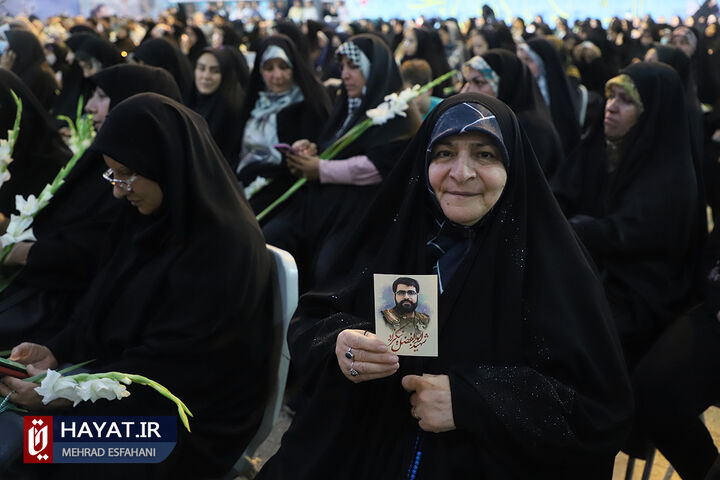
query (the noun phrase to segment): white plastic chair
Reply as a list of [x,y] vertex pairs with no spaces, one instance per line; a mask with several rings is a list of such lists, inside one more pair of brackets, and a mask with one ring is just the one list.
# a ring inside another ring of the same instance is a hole
[[273,257],[275,269],[272,323],[273,333],[273,348],[269,368],[271,378],[269,395],[260,427],[246,449],[228,474],[223,478],[232,479],[239,475],[244,475],[252,478],[256,472],[252,460],[257,449],[268,436],[277,420],[282,404],[289,367],[290,355],[287,343],[287,332],[290,321],[298,303],[298,273],[296,264],[293,257],[287,252],[267,244],[268,251]]

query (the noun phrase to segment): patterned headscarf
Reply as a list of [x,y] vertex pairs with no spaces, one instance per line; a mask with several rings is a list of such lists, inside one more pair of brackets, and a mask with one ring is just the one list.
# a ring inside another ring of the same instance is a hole
[[612,78],[606,82],[605,89],[606,97],[609,97],[611,86],[616,85],[621,86],[629,95],[638,109],[638,116],[641,115],[644,110],[642,100],[635,84],[630,76],[626,74],[621,74]]
[[349,41],[342,44],[336,51],[336,56],[347,56],[353,63],[359,67],[366,81],[369,79],[370,74],[371,62],[362,50],[357,45]]
[[485,78],[492,89],[496,97],[498,96],[500,77],[490,66],[482,56],[475,56],[464,64],[464,69],[471,68],[480,72]]

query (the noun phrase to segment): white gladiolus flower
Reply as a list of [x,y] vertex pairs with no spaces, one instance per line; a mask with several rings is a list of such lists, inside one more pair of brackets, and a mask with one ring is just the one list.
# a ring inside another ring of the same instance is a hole
[[412,88],[405,89],[399,94],[395,93],[385,96],[385,101],[373,109],[368,110],[366,114],[372,121],[373,125],[380,125],[384,124],[389,120],[398,116],[405,117],[409,102],[418,96],[419,87],[421,86],[417,85]]
[[123,384],[116,380],[109,378],[95,378],[78,383],[73,377],[64,377],[58,372],[48,369],[46,377],[42,381],[40,387],[36,387],[35,391],[43,397],[42,402],[46,405],[52,401],[59,398],[71,400],[75,406],[82,401],[90,401],[94,402],[102,398],[110,400],[121,399],[129,396],[130,393]]
[[0,242],[4,246],[10,245],[28,240],[34,241],[36,240],[32,228],[29,228],[33,221],[33,217],[19,216],[13,214],[9,225],[5,234],[0,237]]
[[116,380],[108,378],[100,378],[79,383],[79,394],[83,401],[90,401],[94,402],[102,398],[109,400],[119,400],[123,398],[128,397],[130,393],[125,386]]
[[58,372],[48,369],[46,376],[42,381],[40,387],[36,387],[35,391],[43,397],[42,401],[45,406],[55,399],[62,398],[73,401],[74,406],[78,404],[82,400],[80,393],[78,384],[71,378],[64,377]]
[[34,195],[29,195],[26,201],[21,195],[16,195],[16,208],[19,213],[24,217],[31,217],[39,210],[38,201]]
[[260,190],[270,183],[268,179],[264,177],[258,177],[246,187],[244,189],[245,196],[248,200]]

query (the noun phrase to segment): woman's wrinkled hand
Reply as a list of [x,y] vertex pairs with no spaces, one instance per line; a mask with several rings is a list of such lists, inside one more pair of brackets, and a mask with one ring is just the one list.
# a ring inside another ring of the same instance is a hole
[[408,375],[402,378],[402,385],[405,390],[412,393],[410,396],[411,414],[418,422],[420,428],[425,431],[437,433],[456,429],[454,421],[449,377],[445,375],[438,375],[424,374],[420,375]]
[[[10,394],[9,401],[21,407],[32,411],[45,410],[52,410],[72,406],[72,402],[66,399],[56,399],[45,405],[42,402],[42,396],[34,390],[41,385],[23,380],[14,377],[7,376],[0,378],[0,396],[5,397]],[[27,370],[29,375],[33,376],[44,373],[48,370],[36,368],[32,365],[28,365]]]
[[345,377],[355,383],[387,377],[394,374],[399,368],[399,360],[398,356],[388,352],[388,347],[376,337],[375,333],[354,329],[348,329],[341,331],[337,338],[335,351],[339,367]]
[[9,359],[29,366],[31,364],[38,369],[43,370],[50,368],[54,369],[57,367],[58,363],[51,351],[46,346],[28,342],[23,342],[12,349]]

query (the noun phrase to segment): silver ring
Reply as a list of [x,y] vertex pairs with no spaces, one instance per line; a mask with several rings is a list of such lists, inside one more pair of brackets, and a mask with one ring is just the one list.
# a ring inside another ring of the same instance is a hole
[[363,332],[363,336],[367,336],[368,330],[366,330]]
[[347,352],[346,350],[345,356],[347,359],[354,360],[354,355],[352,352],[352,347],[348,347]]
[[354,365],[355,361],[353,360],[351,364],[351,366],[349,370],[349,374],[354,377],[356,377],[360,374],[359,373],[355,368],[354,370]]

